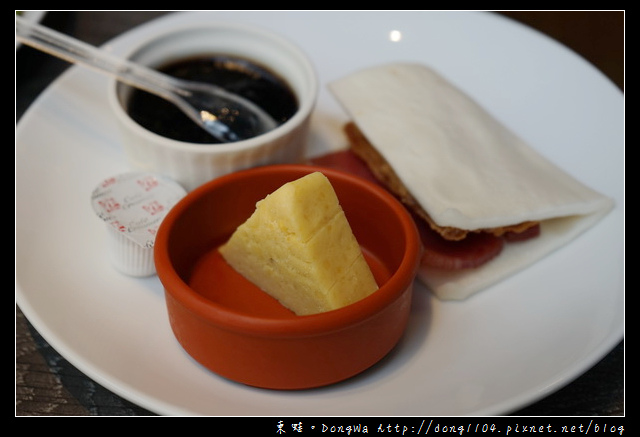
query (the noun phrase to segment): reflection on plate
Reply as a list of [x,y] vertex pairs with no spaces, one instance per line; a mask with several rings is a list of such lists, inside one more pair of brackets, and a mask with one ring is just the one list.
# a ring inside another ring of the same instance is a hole
[[[226,381],[199,366],[181,349],[170,330],[165,311],[163,290],[156,277],[143,279],[124,277],[109,266],[103,246],[103,228],[92,213],[88,195],[99,179],[127,170],[113,119],[106,102],[107,79],[86,69],[71,68],[25,113],[16,130],[16,299],[28,319],[55,349],[87,375],[114,392],[158,414],[249,415],[483,415],[507,413],[551,393],[589,368],[623,338],[623,133],[622,94],[595,69],[567,49],[529,29],[492,14],[457,12],[225,12],[172,14],[131,31],[107,44],[115,53],[122,53],[131,43],[169,25],[217,19],[246,22],[275,30],[299,44],[315,61],[322,85],[355,69],[387,61],[412,60],[430,64],[471,95],[536,148],[585,183],[616,200],[616,209],[589,232],[530,268],[463,302],[439,302],[418,285],[406,336],[389,357],[360,376],[329,388],[297,392],[277,392],[250,388]],[[313,121],[311,155],[346,145],[340,128],[347,118],[326,90],[322,89]],[[392,31],[400,40],[388,38]]]

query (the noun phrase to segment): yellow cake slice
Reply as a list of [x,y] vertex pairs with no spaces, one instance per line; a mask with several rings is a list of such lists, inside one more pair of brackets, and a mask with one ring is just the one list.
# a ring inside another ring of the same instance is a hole
[[360,300],[375,291],[378,287],[329,180],[321,172],[315,172],[294,181],[287,183],[256,204],[256,209],[250,218],[236,229],[232,236],[219,250],[225,260],[239,273],[299,316],[334,310]]

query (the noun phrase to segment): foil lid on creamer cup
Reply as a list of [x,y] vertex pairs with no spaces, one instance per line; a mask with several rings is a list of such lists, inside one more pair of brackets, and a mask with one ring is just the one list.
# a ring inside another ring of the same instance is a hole
[[105,179],[96,187],[91,196],[92,205],[96,213],[108,226],[109,251],[112,263],[116,269],[125,274],[139,277],[155,275],[155,266],[153,256],[153,248],[157,231],[168,211],[187,193],[180,185],[168,177],[151,173],[126,173]]

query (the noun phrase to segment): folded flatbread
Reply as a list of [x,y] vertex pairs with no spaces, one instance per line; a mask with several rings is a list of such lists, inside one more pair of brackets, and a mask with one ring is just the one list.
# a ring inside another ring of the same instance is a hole
[[365,137],[390,166],[414,198],[438,226],[474,231],[503,227],[528,222],[541,222],[541,235],[532,240],[516,244],[508,244],[497,258],[478,268],[458,271],[431,269],[420,269],[419,278],[441,299],[462,299],[528,266],[569,241],[593,225],[611,210],[613,203],[611,199],[589,188],[541,155],[501,123],[471,98],[432,69],[420,64],[397,63],[377,66],[359,71],[330,83],[329,88]]

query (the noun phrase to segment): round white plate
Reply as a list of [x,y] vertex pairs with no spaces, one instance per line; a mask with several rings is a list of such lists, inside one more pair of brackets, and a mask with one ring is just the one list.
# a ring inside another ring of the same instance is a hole
[[[616,200],[615,210],[581,237],[524,271],[462,302],[439,302],[418,285],[410,322],[404,339],[386,359],[362,375],[340,384],[316,390],[283,392],[250,388],[223,379],[196,364],[175,341],[167,320],[162,288],[157,278],[137,279],[121,275],[109,265],[104,249],[105,229],[90,207],[90,193],[101,179],[128,170],[107,101],[107,80],[96,72],[77,67],[71,68],[40,97],[21,120],[16,130],[16,301],[29,320],[56,350],[94,380],[116,393],[156,413],[168,415],[373,415],[502,415],[552,393],[591,367],[623,338],[624,317],[623,256],[624,181],[623,96],[600,72],[568,49],[530,29],[490,13],[461,12],[228,12],[172,14],[132,30],[104,46],[120,54],[133,42],[181,21],[228,20],[251,23],[275,30],[299,44],[315,62],[323,86],[313,121],[311,155],[347,145],[340,129],[347,118],[325,88],[327,82],[362,67],[389,61],[412,60],[429,64],[480,101],[488,109],[531,144],[577,178]],[[392,30],[401,32],[400,42],[389,39]]]

